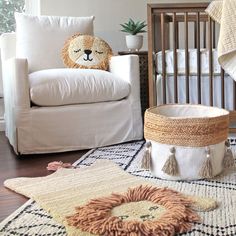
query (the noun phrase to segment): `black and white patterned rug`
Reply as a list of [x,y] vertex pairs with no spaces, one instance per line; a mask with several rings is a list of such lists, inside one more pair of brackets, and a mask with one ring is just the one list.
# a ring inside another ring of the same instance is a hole
[[[207,235],[212,236],[236,236],[236,170],[231,170],[226,173],[222,173],[222,175],[210,180],[186,181],[168,181],[153,177],[149,171],[141,169],[140,168],[144,143],[144,141],[137,141],[123,144],[100,148],[92,150],[77,161],[74,165],[81,168],[85,166],[89,166],[99,159],[107,159],[113,161],[126,171],[133,175],[149,180],[155,183],[159,186],[166,186],[184,193],[214,198],[218,201],[220,205],[219,208],[213,211],[205,213],[200,213],[203,222],[195,224],[190,232],[180,235],[203,236]],[[48,236],[67,235],[64,227],[56,222],[43,210],[33,201],[29,200],[25,204],[6,219],[0,223],[0,235],[9,236],[13,235],[28,236]],[[236,147],[236,139],[233,138],[229,140],[234,150]]]

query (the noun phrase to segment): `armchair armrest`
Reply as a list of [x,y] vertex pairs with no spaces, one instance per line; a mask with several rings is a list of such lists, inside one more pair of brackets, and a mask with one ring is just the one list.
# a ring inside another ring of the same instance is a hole
[[12,58],[3,62],[3,81],[4,93],[5,101],[6,105],[9,105],[19,110],[25,110],[30,109],[30,98],[29,91],[28,70],[28,66],[27,59]]
[[109,71],[115,75],[126,81],[130,83],[131,87],[131,92],[130,97],[134,100],[136,100],[140,101],[140,80],[139,63],[139,59],[138,55],[125,55],[121,56],[115,56],[111,57],[109,67]]
[[4,99],[5,112],[4,116],[6,124],[5,131],[10,143],[14,148],[14,149],[17,154],[17,128],[18,122],[23,113],[28,112],[30,108],[29,86],[28,77],[28,64],[26,59],[20,59],[13,58],[2,61],[2,71]]

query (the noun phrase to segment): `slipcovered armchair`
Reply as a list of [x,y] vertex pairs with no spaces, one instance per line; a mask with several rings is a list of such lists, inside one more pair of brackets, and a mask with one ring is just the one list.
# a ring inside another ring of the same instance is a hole
[[[29,16],[22,14],[16,14],[16,33],[6,33],[1,36],[1,42],[5,111],[6,135],[17,154],[45,153],[85,149],[142,139],[143,135],[140,101],[139,69],[138,56],[133,55],[121,56],[113,56],[110,61],[109,71],[92,70],[93,78],[103,77],[103,73],[112,78],[111,88],[95,92],[99,95],[93,96],[88,92],[92,93],[95,85],[95,90],[105,85],[99,87],[88,80],[83,83],[88,83],[84,87],[91,91],[86,90],[84,95],[82,90],[82,100],[62,103],[57,101],[53,103],[50,95],[58,90],[45,93],[44,89],[39,90],[39,95],[35,95],[35,87],[47,84],[47,78],[53,76],[55,81],[60,77],[67,76],[67,80],[76,76],[77,71],[86,71],[81,69],[65,69],[60,58],[60,51],[67,37],[76,33],[93,34],[93,17],[61,17]],[[41,105],[31,99],[36,97],[44,101]],[[84,96],[88,96],[88,102],[83,100]],[[113,94],[114,90],[118,91],[118,95]],[[73,85],[66,83],[67,87]],[[68,87],[69,91],[73,88]]]

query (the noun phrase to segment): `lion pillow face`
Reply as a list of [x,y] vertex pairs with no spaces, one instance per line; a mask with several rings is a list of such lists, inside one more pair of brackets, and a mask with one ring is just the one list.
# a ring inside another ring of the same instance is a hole
[[112,55],[112,50],[108,44],[103,40],[97,37],[89,35],[83,35],[77,34],[68,39],[65,44],[62,50],[62,58],[65,65],[70,68],[98,69],[107,70],[108,68],[110,58]]

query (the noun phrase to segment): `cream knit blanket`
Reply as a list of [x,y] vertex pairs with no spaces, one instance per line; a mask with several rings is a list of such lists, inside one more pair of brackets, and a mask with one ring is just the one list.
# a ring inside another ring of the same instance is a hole
[[220,64],[227,74],[228,73],[236,82],[236,0],[215,0],[207,7],[206,11],[210,16],[211,18],[220,24],[220,32],[218,44],[218,59]]

